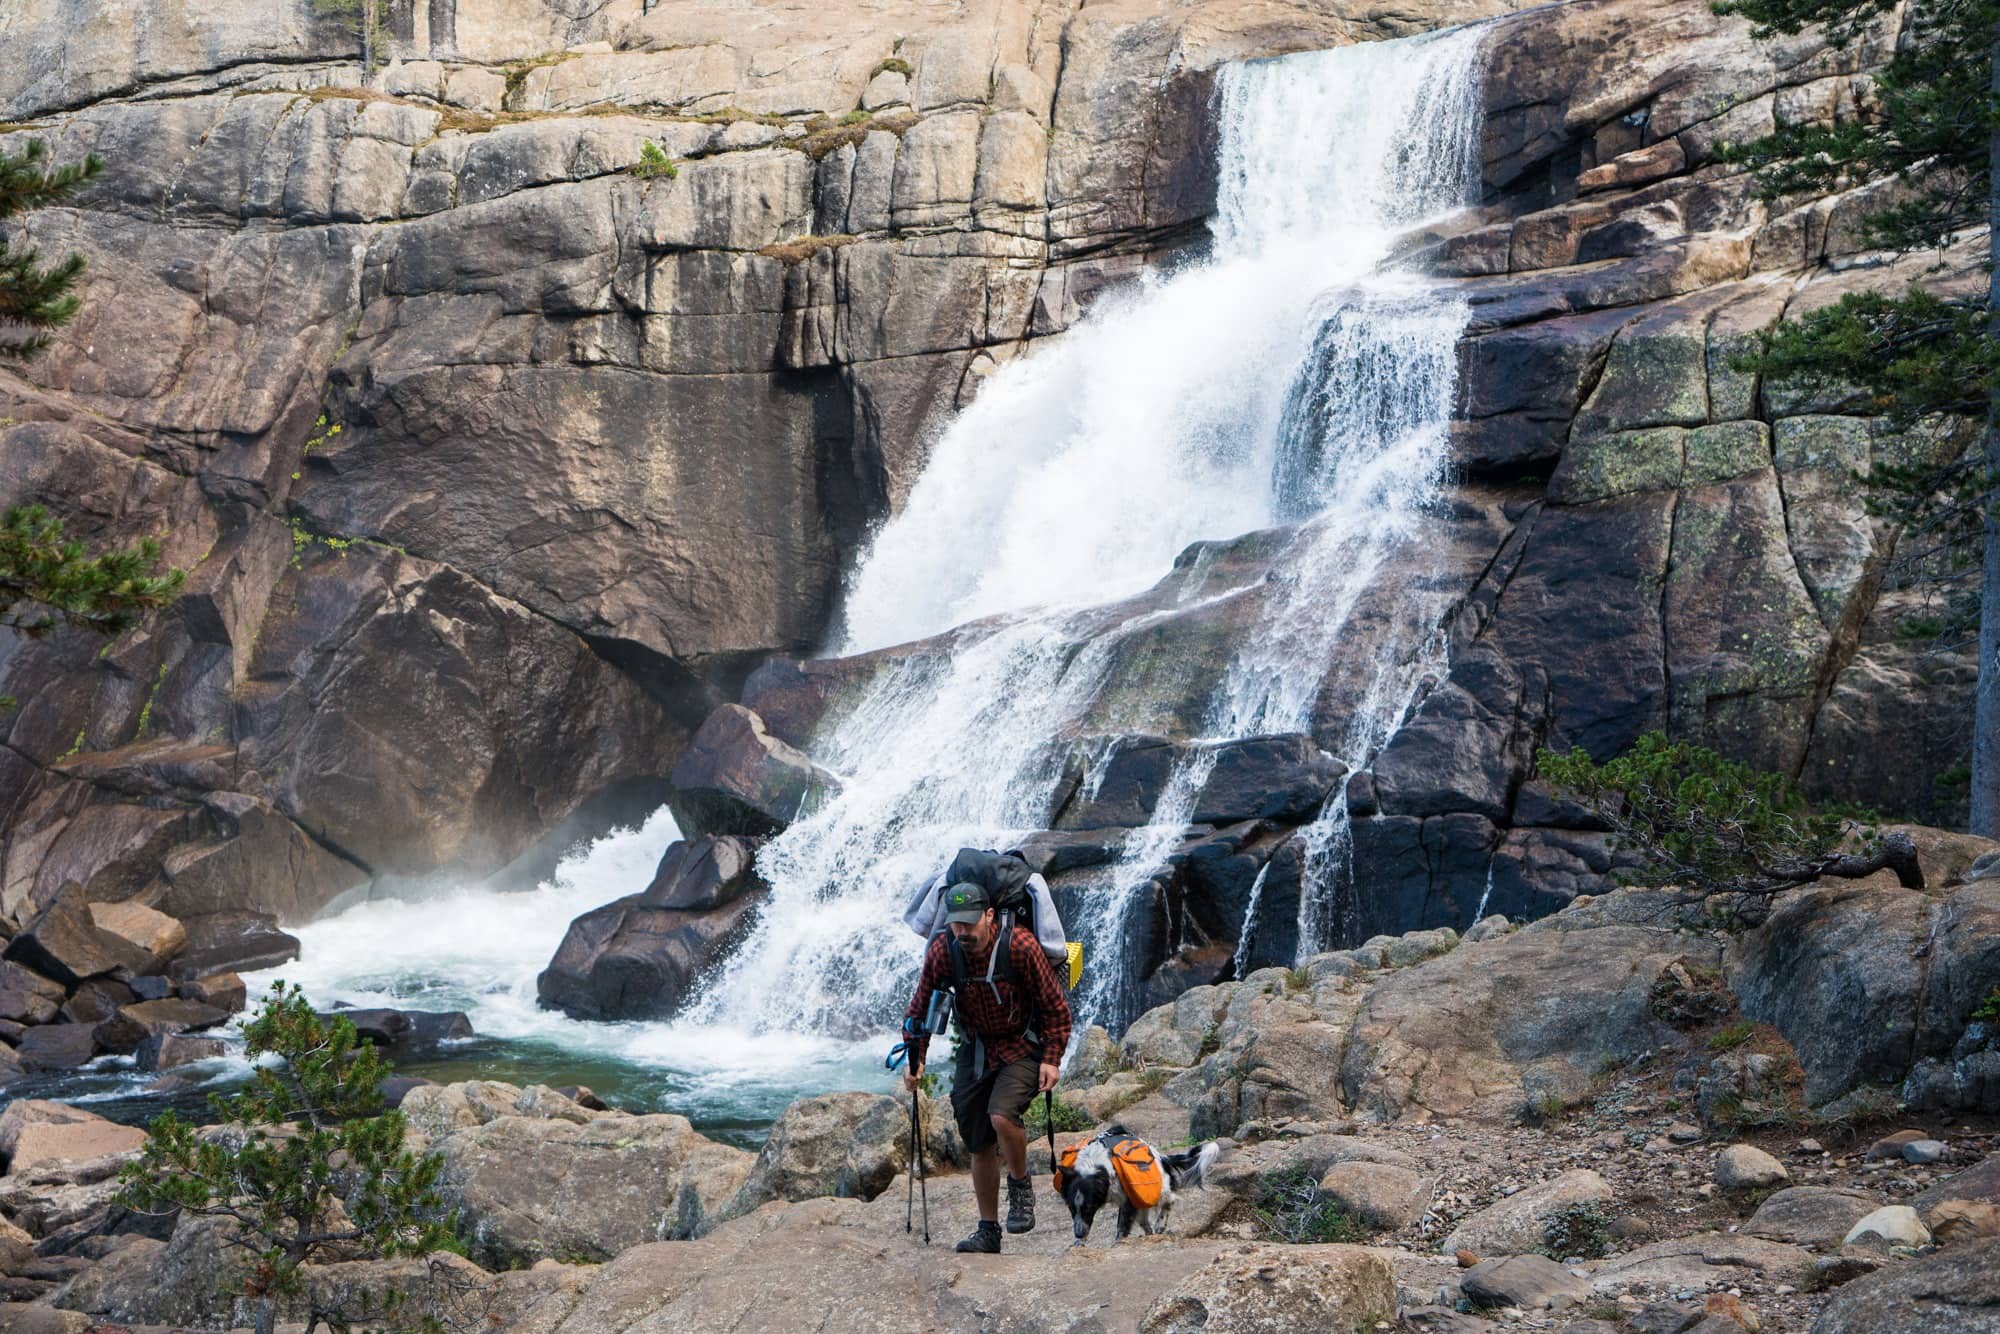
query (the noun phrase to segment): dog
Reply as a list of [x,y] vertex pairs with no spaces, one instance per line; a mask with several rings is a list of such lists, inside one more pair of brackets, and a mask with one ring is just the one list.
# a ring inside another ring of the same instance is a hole
[[1115,1241],[1126,1239],[1135,1223],[1149,1236],[1165,1231],[1176,1190],[1203,1186],[1220,1148],[1213,1140],[1179,1153],[1162,1155],[1122,1125],[1113,1123],[1091,1139],[1065,1150],[1056,1168],[1056,1188],[1071,1213],[1075,1247],[1083,1245],[1099,1212],[1115,1195],[1119,1206]]

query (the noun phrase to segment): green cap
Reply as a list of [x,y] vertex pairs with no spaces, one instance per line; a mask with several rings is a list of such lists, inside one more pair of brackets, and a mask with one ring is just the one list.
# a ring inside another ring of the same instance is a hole
[[960,882],[948,886],[945,892],[944,901],[947,909],[946,922],[951,923],[977,923],[992,905],[986,888],[972,882]]

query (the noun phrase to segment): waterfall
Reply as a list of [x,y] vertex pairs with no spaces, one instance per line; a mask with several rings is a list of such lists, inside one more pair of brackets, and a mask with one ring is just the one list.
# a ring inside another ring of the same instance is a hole
[[[1408,276],[1378,272],[1396,236],[1415,223],[1467,204],[1477,174],[1477,35],[1460,32],[1231,65],[1219,81],[1220,184],[1208,258],[1105,299],[1078,326],[1001,369],[941,436],[903,511],[878,533],[852,576],[840,649],[849,653],[937,637],[890,669],[814,744],[815,758],[843,779],[841,792],[765,845],[757,864],[773,893],[752,932],[676,1027],[855,1035],[892,1028],[911,987],[918,945],[896,920],[910,889],[961,845],[1004,846],[1047,824],[1092,734],[1085,718],[1117,677],[1120,652],[1164,624],[1234,599],[1255,599],[1248,630],[1233,641],[1197,731],[1209,741],[1312,728],[1329,665],[1388,564],[1420,552],[1438,495],[1463,309]],[[1213,748],[1191,748],[1149,818],[1067,913],[1086,945],[1086,979],[1075,998],[1080,1020],[1122,1024],[1133,1005],[1126,954],[1132,910],[1178,845],[1214,761]],[[1395,727],[1424,671],[1436,668],[1433,608],[1392,597],[1387,614],[1372,613],[1358,688],[1345,692],[1338,748],[1350,765],[1364,763]],[[1269,581],[1211,591],[1203,558],[1174,568],[1189,544],[1285,525]],[[1336,797],[1312,836],[1332,848],[1344,831],[1344,800]]]

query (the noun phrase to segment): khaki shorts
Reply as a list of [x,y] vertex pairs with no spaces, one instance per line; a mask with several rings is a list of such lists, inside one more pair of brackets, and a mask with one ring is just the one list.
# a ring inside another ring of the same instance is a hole
[[989,1118],[1000,1115],[1020,1126],[1023,1114],[1038,1093],[1040,1061],[1032,1056],[1006,1064],[980,1078],[972,1079],[972,1043],[962,1042],[958,1050],[951,1100],[954,1116],[967,1151],[974,1154],[994,1145],[998,1138]]

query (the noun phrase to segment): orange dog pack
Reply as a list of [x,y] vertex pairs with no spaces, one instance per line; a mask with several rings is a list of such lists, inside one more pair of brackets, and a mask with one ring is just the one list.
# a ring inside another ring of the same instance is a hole
[[[1122,1193],[1130,1204],[1141,1209],[1153,1207],[1162,1197],[1165,1180],[1164,1171],[1150,1145],[1137,1138],[1127,1137],[1112,1142],[1107,1145],[1112,1166]],[[1054,1188],[1061,1194],[1067,1174],[1074,1173],[1080,1143],[1064,1150],[1057,1165]]]

